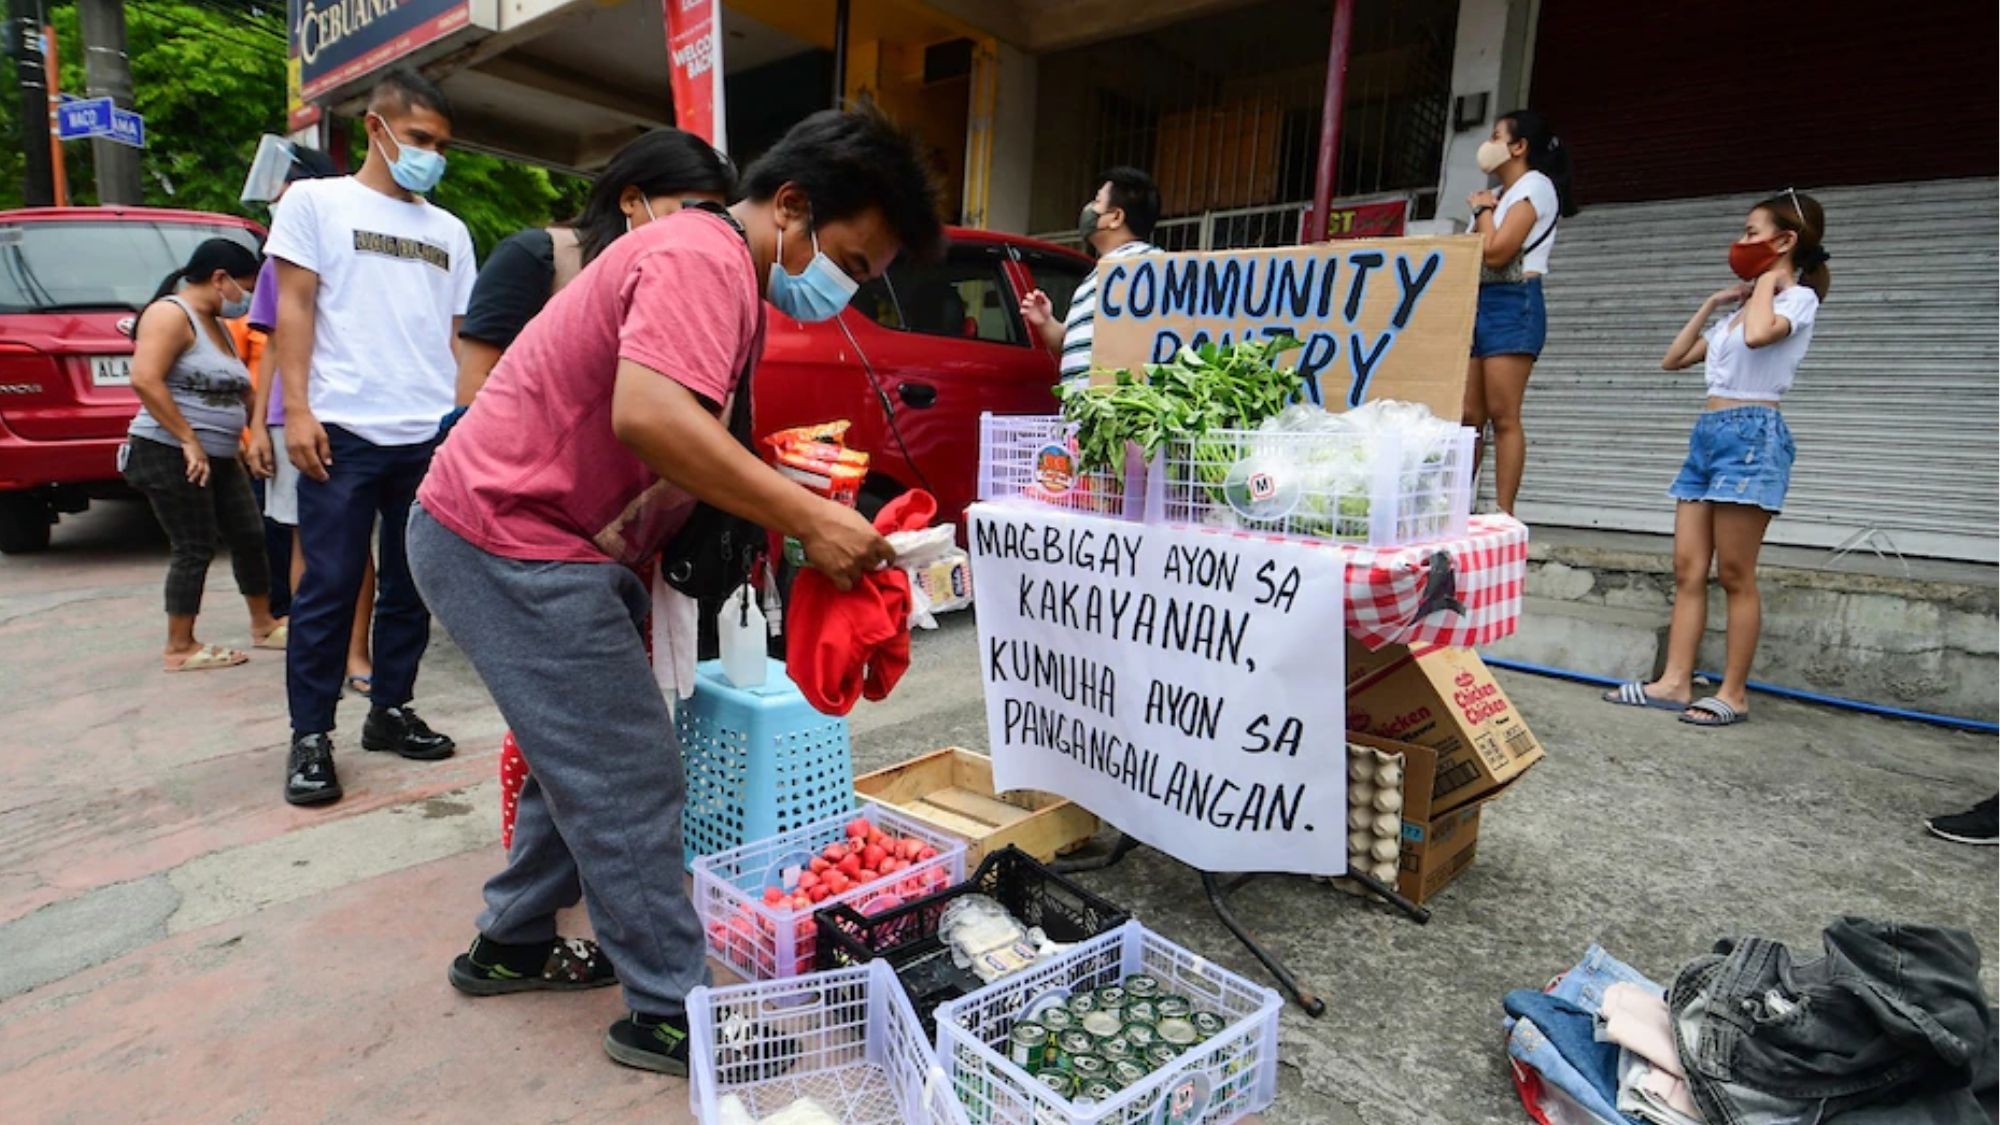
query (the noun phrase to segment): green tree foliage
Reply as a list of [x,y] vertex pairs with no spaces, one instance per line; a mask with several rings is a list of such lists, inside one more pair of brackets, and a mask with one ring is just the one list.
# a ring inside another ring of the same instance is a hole
[[[147,204],[242,215],[268,222],[265,207],[237,200],[260,134],[285,132],[285,48],[282,4],[262,7],[230,0],[134,0],[124,6],[136,110],[147,119],[148,146],[142,159],[142,187]],[[486,154],[454,151],[445,181],[431,198],[466,221],[482,259],[494,243],[514,231],[572,213],[580,203],[582,180]],[[19,206],[23,197],[24,163],[14,67],[0,60],[0,75],[10,87],[0,98],[0,208]],[[65,92],[84,92],[83,53],[75,5],[61,2],[48,11],[61,54],[60,85]],[[64,144],[72,204],[97,203],[89,142]],[[354,156],[358,165],[365,139],[357,126]]]

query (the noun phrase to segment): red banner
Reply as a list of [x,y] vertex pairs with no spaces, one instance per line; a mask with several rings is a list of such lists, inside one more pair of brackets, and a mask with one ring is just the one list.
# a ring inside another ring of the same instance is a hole
[[708,141],[716,149],[726,150],[719,16],[719,0],[665,0],[671,88],[677,126]]
[[[1334,203],[1330,209],[1327,233],[1328,240],[1393,238],[1404,236],[1408,209],[1408,199],[1349,204]],[[1311,225],[1311,207],[1301,211],[1299,241],[1303,245]]]

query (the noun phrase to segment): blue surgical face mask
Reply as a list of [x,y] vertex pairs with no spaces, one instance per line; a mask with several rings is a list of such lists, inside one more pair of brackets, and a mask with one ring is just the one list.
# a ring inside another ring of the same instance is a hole
[[814,323],[826,321],[838,315],[850,302],[859,285],[818,248],[816,231],[812,236],[815,255],[802,274],[788,274],[783,267],[783,227],[779,228],[777,256],[771,265],[768,282],[768,300],[787,315],[803,322]]
[[399,152],[390,164],[390,172],[395,182],[405,190],[418,194],[428,193],[442,180],[446,169],[446,158],[442,154],[408,145],[397,138],[381,116],[377,114],[377,119],[382,125],[383,133],[395,141]]
[[237,298],[232,299],[225,297],[222,301],[219,311],[219,318],[226,320],[233,320],[247,315],[252,302],[252,293],[239,287]]

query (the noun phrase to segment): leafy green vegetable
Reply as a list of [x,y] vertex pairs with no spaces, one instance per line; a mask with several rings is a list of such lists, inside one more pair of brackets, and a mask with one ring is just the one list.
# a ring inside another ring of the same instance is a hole
[[1213,429],[1253,429],[1297,399],[1304,382],[1295,367],[1276,368],[1277,356],[1300,347],[1299,340],[1284,337],[1222,346],[1207,343],[1199,349],[1183,348],[1167,363],[1146,365],[1143,381],[1128,370],[1115,371],[1115,382],[1106,386],[1069,386],[1062,389],[1064,419],[1076,425],[1080,468],[1085,471],[1115,471],[1122,467],[1128,443],[1138,445],[1149,460],[1174,439],[1196,442]]

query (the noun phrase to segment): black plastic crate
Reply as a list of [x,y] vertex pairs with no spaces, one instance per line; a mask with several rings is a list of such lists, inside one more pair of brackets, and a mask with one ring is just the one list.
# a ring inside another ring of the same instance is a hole
[[1054,872],[1020,849],[1011,846],[987,856],[967,881],[898,907],[867,916],[845,903],[815,911],[818,967],[822,970],[883,959],[891,964],[929,1034],[935,1031],[933,1013],[937,1005],[985,986],[974,973],[957,967],[936,930],[947,904],[970,893],[982,893],[996,900],[1026,926],[1039,927],[1052,941],[1072,943],[1103,934],[1129,921],[1128,912]]

